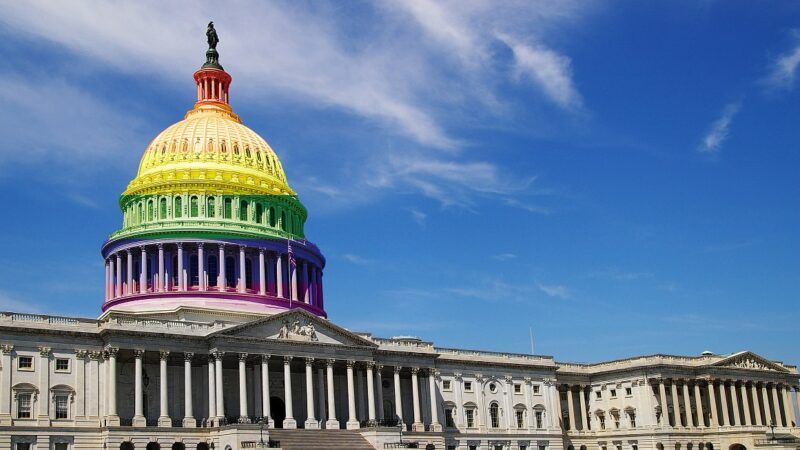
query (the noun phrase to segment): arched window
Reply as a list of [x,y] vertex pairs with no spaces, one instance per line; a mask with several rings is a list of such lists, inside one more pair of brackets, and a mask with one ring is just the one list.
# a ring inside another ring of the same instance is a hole
[[285,211],[281,211],[281,214],[280,227],[283,231],[287,231],[286,220],[286,216]]
[[138,213],[137,218],[139,223],[143,223],[145,220],[144,208],[141,202],[139,202],[138,205]]
[[261,203],[257,203],[255,209],[255,219],[256,223],[261,224],[263,221],[263,206]]
[[210,218],[214,218],[215,216],[215,199],[213,196],[207,198],[206,212],[206,216]]
[[198,199],[196,196],[192,196],[190,200],[190,217],[198,217],[199,213],[198,203]]
[[499,407],[496,402],[492,402],[489,408],[490,424],[492,428],[499,428]]
[[213,255],[209,255],[207,264],[208,280],[208,285],[212,287],[217,286],[219,272],[218,267],[218,261],[217,256]]
[[209,450],[209,446],[207,443],[203,442],[197,444],[196,450]]
[[133,443],[131,442],[123,442],[120,446],[120,450],[135,450],[135,447]]
[[153,216],[155,215],[154,210],[154,204],[152,199],[148,201],[147,206],[147,217],[149,221],[153,221],[155,217]]
[[239,220],[243,221],[247,221],[248,219],[248,202],[244,200],[240,200],[239,216]]
[[227,256],[225,262],[226,287],[235,287],[235,270],[236,262],[234,256]]
[[173,450],[185,450],[185,446],[183,443],[179,442],[174,442],[171,448]]
[[159,202],[159,217],[164,220],[167,216],[167,202],[166,198],[161,198]]
[[175,218],[181,218],[183,213],[182,208],[182,197],[178,195],[175,199],[174,212],[174,214],[173,214]]
[[227,198],[225,199],[224,200],[224,205],[223,218],[227,219],[231,219],[232,217],[232,199],[228,198]]
[[269,216],[269,223],[270,227],[275,227],[275,218],[276,220],[275,213],[275,209],[272,207],[270,207],[268,212]]
[[160,444],[159,444],[156,442],[151,442],[147,444],[146,449],[147,450],[160,450]]
[[253,267],[252,260],[248,257],[245,261],[245,279],[246,289],[253,289],[253,280],[252,265]]

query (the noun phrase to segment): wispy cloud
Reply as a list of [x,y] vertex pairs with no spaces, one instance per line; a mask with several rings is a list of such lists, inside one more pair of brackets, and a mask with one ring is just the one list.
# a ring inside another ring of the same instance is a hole
[[730,128],[732,120],[739,111],[741,107],[740,102],[728,103],[724,108],[720,116],[714,121],[703,139],[698,151],[709,154],[716,154],[721,148],[723,144],[730,134]]
[[494,259],[500,261],[508,261],[517,258],[517,255],[512,253],[499,253],[501,254],[496,254],[491,257]]
[[538,289],[547,295],[551,297],[566,299],[571,298],[572,294],[570,289],[565,286],[561,285],[548,285],[537,283]]
[[424,227],[427,216],[427,214],[421,211],[411,208],[409,212],[413,221],[419,225],[420,227]]
[[644,271],[627,271],[612,267],[612,268],[591,272],[588,277],[616,281],[631,281],[643,279],[648,279],[653,277],[653,273]]
[[777,57],[770,65],[768,69],[768,74],[763,81],[768,87],[776,89],[790,89],[794,87],[800,62],[800,30],[794,30],[792,34],[794,41],[794,45],[791,49]]
[[374,263],[374,260],[370,259],[351,253],[347,253],[342,255],[342,259],[343,259],[353,264],[360,265],[370,265]]

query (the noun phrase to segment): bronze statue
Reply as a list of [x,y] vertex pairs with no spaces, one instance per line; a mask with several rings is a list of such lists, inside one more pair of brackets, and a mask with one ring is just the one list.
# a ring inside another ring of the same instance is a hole
[[218,36],[214,27],[213,21],[210,21],[208,25],[207,32],[206,32],[209,49],[216,49],[216,46],[219,41]]

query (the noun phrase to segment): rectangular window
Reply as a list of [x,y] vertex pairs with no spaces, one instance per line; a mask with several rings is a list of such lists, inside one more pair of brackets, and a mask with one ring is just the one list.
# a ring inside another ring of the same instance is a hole
[[522,385],[518,383],[514,384],[514,393],[517,394],[521,394],[522,392]]
[[626,389],[625,387],[625,392],[626,396],[632,396],[632,388],[628,387]]
[[466,424],[468,428],[474,428],[475,426],[475,421],[474,417],[475,411],[472,409],[466,409],[465,412]]
[[538,385],[533,385],[533,394],[540,394],[540,386]]
[[517,428],[519,429],[523,429],[524,427],[524,412],[521,410],[516,410],[515,412]]
[[443,380],[442,383],[442,387],[443,391],[450,391],[451,389],[451,381],[449,380]]
[[33,370],[33,357],[29,356],[19,356],[18,359],[18,369],[21,370],[26,370],[28,371]]
[[546,446],[544,445],[539,445],[539,450],[546,450]]
[[616,398],[616,391],[615,389],[611,389],[610,392],[610,397],[612,398]]
[[70,360],[65,358],[57,358],[56,361],[55,366],[55,370],[58,372],[69,372],[70,368],[69,366]]
[[56,443],[54,446],[54,450],[69,450],[69,444],[67,443]]
[[465,392],[472,392],[472,382],[468,381],[465,381],[464,384],[464,388]]
[[470,450],[477,450],[477,446],[475,445],[469,445],[468,448]]
[[535,416],[536,424],[536,428],[540,429],[543,428],[543,420],[542,412],[540,411],[536,411]]
[[18,450],[31,450],[31,448],[32,448],[30,443],[18,443],[15,445],[15,449]]
[[451,408],[447,408],[446,410],[445,408],[445,426],[447,427],[454,428],[455,426],[453,418],[453,411]]
[[68,396],[64,395],[59,395],[55,397],[55,419],[69,419],[68,408]]
[[18,395],[17,400],[17,418],[23,419],[27,418],[31,418],[31,414],[32,404],[31,406],[32,398],[32,394],[28,393],[23,393]]
[[597,391],[595,392],[596,396],[596,399],[601,399],[602,397],[602,393],[601,391]]

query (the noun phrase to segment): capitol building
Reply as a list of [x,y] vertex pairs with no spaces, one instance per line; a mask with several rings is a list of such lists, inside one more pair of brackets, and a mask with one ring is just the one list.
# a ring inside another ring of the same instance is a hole
[[288,449],[373,449],[417,447],[444,450],[785,450],[800,448],[800,430],[797,426],[799,378],[797,367],[746,351],[729,354],[671,355],[655,354],[593,364],[572,363],[549,356],[445,348],[416,337],[383,338],[343,328],[327,317],[326,303],[337,301],[325,295],[325,256],[304,231],[308,213],[286,176],[276,153],[264,139],[245,125],[229,104],[232,78],[220,65],[214,29],[210,27],[207,60],[194,74],[197,101],[183,119],[158,134],[145,148],[137,173],[120,197],[121,225],[101,246],[105,269],[105,294],[98,319],[0,312],[0,448],[14,450],[153,449],[232,450],[267,447]]

